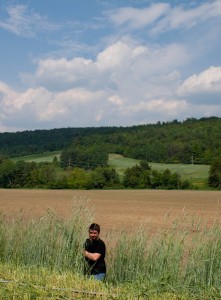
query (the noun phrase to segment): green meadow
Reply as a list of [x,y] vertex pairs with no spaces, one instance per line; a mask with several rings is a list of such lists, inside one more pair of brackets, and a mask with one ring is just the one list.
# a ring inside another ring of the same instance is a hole
[[16,161],[23,160],[28,162],[32,162],[32,161],[37,163],[42,162],[52,162],[55,157],[60,158],[60,155],[61,151],[53,151],[51,152],[47,152],[36,154],[31,155],[23,156],[14,157],[13,160]]
[[[158,171],[162,171],[168,168],[171,172],[175,172],[180,175],[182,180],[188,180],[196,187],[200,189],[208,188],[207,183],[207,179],[209,175],[209,171],[210,167],[209,165],[182,164],[174,164],[154,163],[150,163],[151,168]],[[139,160],[128,158],[118,154],[109,154],[109,166],[115,168],[122,179],[123,173],[127,167],[129,168],[137,164],[139,164]],[[40,162],[52,162],[55,157],[59,160],[61,151],[54,151],[52,152],[48,152],[32,155],[13,158],[14,161],[23,160],[31,162],[32,161],[39,163]]]
[[[162,170],[169,169],[172,173],[176,172],[180,175],[182,180],[189,180],[193,185],[198,187],[201,188],[206,188],[207,186],[207,179],[209,175],[209,171],[210,167],[209,165],[205,165],[185,164],[173,164],[153,163],[149,163],[152,169],[159,171],[164,171]],[[117,154],[110,154],[109,157],[109,165],[117,170],[121,177],[122,176],[125,169],[134,165],[139,164],[139,160],[131,159],[132,158],[127,158]]]

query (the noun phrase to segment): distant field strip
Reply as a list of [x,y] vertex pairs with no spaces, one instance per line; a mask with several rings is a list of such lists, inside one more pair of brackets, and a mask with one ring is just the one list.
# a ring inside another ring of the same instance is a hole
[[25,156],[21,156],[13,158],[14,161],[24,160],[25,161],[30,162],[32,161],[37,163],[42,162],[52,162],[55,156],[59,161],[60,157],[61,151],[54,151],[52,152],[46,152],[38,154],[29,155]]
[[[187,179],[187,180],[191,181],[191,183],[199,185],[199,186],[206,185],[206,182],[209,175],[209,171],[210,167],[209,165],[205,165],[183,164],[173,164],[153,163],[151,162],[149,163],[152,169],[159,171],[164,171],[162,170],[168,169],[172,172],[175,172],[179,174],[183,180]],[[114,154],[110,154],[109,157],[109,165],[115,168],[120,175],[122,176],[125,169],[129,167],[131,167],[137,164],[139,164],[139,160],[123,157],[122,155]]]

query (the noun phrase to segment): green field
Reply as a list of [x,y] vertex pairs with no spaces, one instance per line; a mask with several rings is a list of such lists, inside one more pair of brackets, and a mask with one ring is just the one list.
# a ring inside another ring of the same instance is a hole
[[[198,188],[203,188],[207,187],[207,180],[209,173],[210,166],[209,165],[205,165],[183,164],[173,164],[153,163],[149,163],[152,169],[159,171],[164,171],[162,170],[168,169],[172,172],[176,172],[180,175],[182,180],[188,180],[194,185],[200,187]],[[120,155],[116,154],[110,154],[109,157],[109,164],[110,166],[115,168],[120,175],[122,176],[125,169],[134,165],[139,164],[139,160],[124,157]]]
[[32,161],[37,163],[42,162],[52,162],[54,158],[55,157],[60,158],[61,151],[53,151],[51,152],[46,152],[38,154],[36,154],[25,156],[14,157],[13,160],[16,161],[23,160],[28,162],[32,162]]
[[[158,171],[162,171],[168,168],[171,172],[175,172],[180,175],[182,180],[188,180],[195,186],[199,188],[207,188],[207,180],[209,173],[210,166],[208,165],[181,164],[172,164],[154,163],[150,163],[151,168]],[[129,168],[137,164],[139,164],[139,160],[124,157],[118,154],[109,154],[109,165],[117,170],[117,171],[121,178],[126,168]],[[61,151],[55,151],[51,152],[48,152],[26,156],[13,158],[14,161],[22,160],[29,161],[33,161],[38,163],[41,162],[52,162],[55,156],[59,161]]]

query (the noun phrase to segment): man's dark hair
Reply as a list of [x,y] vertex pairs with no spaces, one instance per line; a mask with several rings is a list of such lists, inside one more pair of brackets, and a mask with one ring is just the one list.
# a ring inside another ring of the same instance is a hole
[[99,234],[100,232],[100,226],[98,224],[94,223],[92,223],[89,228],[89,230],[94,230],[98,232]]

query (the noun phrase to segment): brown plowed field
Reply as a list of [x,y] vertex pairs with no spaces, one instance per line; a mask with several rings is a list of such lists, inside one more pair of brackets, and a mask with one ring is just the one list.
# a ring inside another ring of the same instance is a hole
[[[81,201],[86,202],[86,206],[93,211],[95,221],[101,224],[102,228],[106,230],[117,228],[122,225],[124,226],[135,225],[146,223],[156,228],[164,227],[170,220],[182,218],[183,213],[193,215],[197,218],[201,216],[206,220],[209,225],[213,224],[214,220],[221,220],[221,191],[175,191],[153,190],[90,190],[86,191],[80,190],[26,190],[0,189],[0,209],[9,219],[21,210],[26,218],[30,218],[43,215],[48,208],[55,210],[59,216],[65,217],[69,215],[75,203]],[[164,218],[167,214],[169,217]]]

